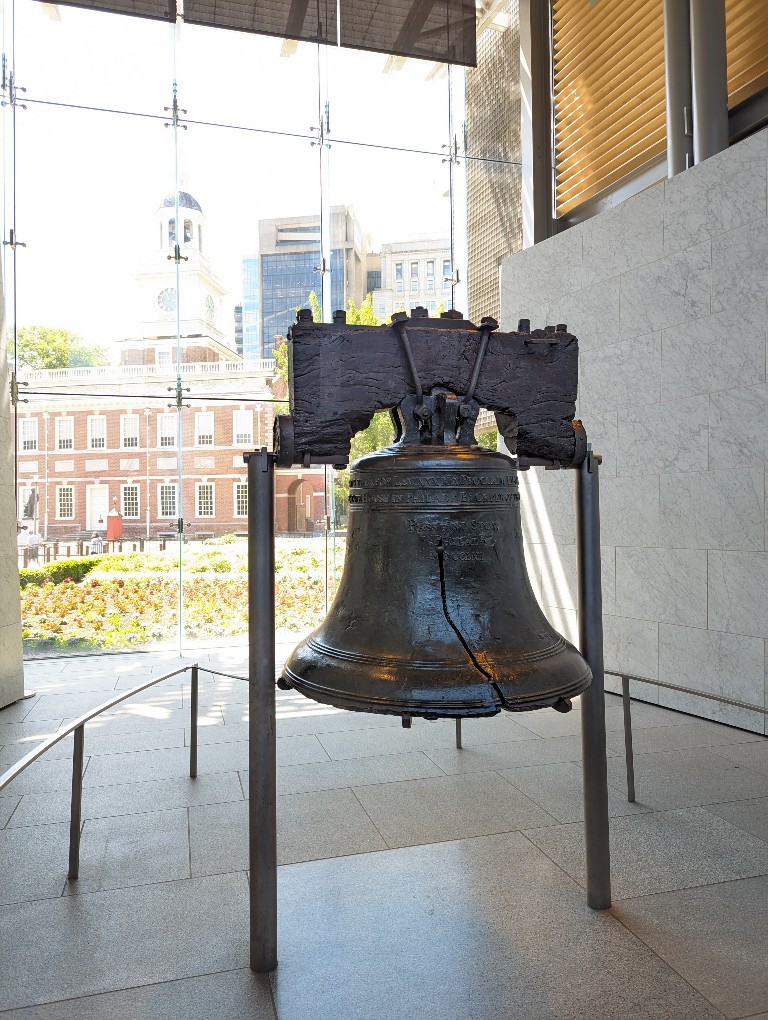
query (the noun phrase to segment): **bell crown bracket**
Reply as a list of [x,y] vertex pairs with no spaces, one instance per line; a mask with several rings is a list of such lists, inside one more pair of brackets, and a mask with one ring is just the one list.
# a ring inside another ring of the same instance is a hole
[[349,463],[351,437],[368,425],[376,412],[388,411],[394,419],[397,442],[475,444],[474,427],[481,407],[495,412],[497,425],[509,449],[520,457],[571,467],[581,464],[587,451],[583,429],[574,421],[578,379],[578,340],[561,324],[531,331],[529,320],[520,320],[517,331],[500,332],[496,320],[486,316],[477,326],[453,310],[433,319],[420,307],[409,315],[395,312],[390,325],[372,326],[349,325],[337,314],[331,324],[313,322],[310,310],[300,309],[296,322],[287,333],[290,414],[275,417],[274,450],[278,466]]

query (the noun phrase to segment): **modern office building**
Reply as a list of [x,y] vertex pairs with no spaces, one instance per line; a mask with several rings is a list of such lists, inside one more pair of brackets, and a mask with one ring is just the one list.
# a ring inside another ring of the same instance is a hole
[[351,298],[358,304],[365,295],[366,248],[362,230],[351,208],[335,205],[331,209],[331,250],[330,265],[324,268],[322,264],[320,215],[306,215],[260,220],[258,226],[259,245],[257,254],[243,259],[243,340],[245,356],[271,358],[276,337],[284,336],[296,315],[296,309],[307,305],[310,292],[315,292],[320,297],[324,286],[330,286],[332,309],[345,308]]

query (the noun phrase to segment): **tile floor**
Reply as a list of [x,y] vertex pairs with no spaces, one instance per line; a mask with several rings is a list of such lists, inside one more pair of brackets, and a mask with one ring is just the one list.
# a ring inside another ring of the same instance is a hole
[[[768,1017],[768,739],[643,703],[634,710],[637,804],[626,802],[620,699],[606,695],[614,906],[601,914],[585,906],[578,702],[569,716],[545,712],[464,723],[464,749],[455,749],[453,723],[417,721],[405,731],[396,719],[335,711],[289,693],[278,693],[279,967],[270,978],[248,970],[247,781],[247,688],[244,681],[201,672],[199,778],[188,778],[189,688],[187,677],[168,681],[113,709],[87,729],[80,879],[66,881],[71,739],[67,738],[0,795],[0,1016],[5,1020],[384,1020],[447,1018],[464,1020],[706,1020]],[[123,689],[179,664],[170,654],[40,660],[28,665],[27,685],[37,696],[0,711],[0,773],[61,724]],[[200,666],[245,677],[248,669],[242,649],[201,651]]]

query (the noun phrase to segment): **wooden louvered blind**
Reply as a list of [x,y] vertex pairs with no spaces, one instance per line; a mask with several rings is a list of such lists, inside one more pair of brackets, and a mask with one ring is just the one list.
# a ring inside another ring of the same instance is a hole
[[552,0],[554,78],[555,172],[556,215],[562,216],[666,152],[663,7],[662,0]]
[[743,101],[750,98],[768,85],[768,3],[764,0],[726,0],[727,79],[729,108],[733,108]]

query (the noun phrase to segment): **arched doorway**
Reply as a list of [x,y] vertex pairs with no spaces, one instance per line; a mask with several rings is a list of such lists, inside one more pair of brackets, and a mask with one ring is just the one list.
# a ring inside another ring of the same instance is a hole
[[303,478],[298,478],[290,484],[288,491],[288,513],[287,525],[288,531],[294,533],[307,531],[306,516],[306,503]]

